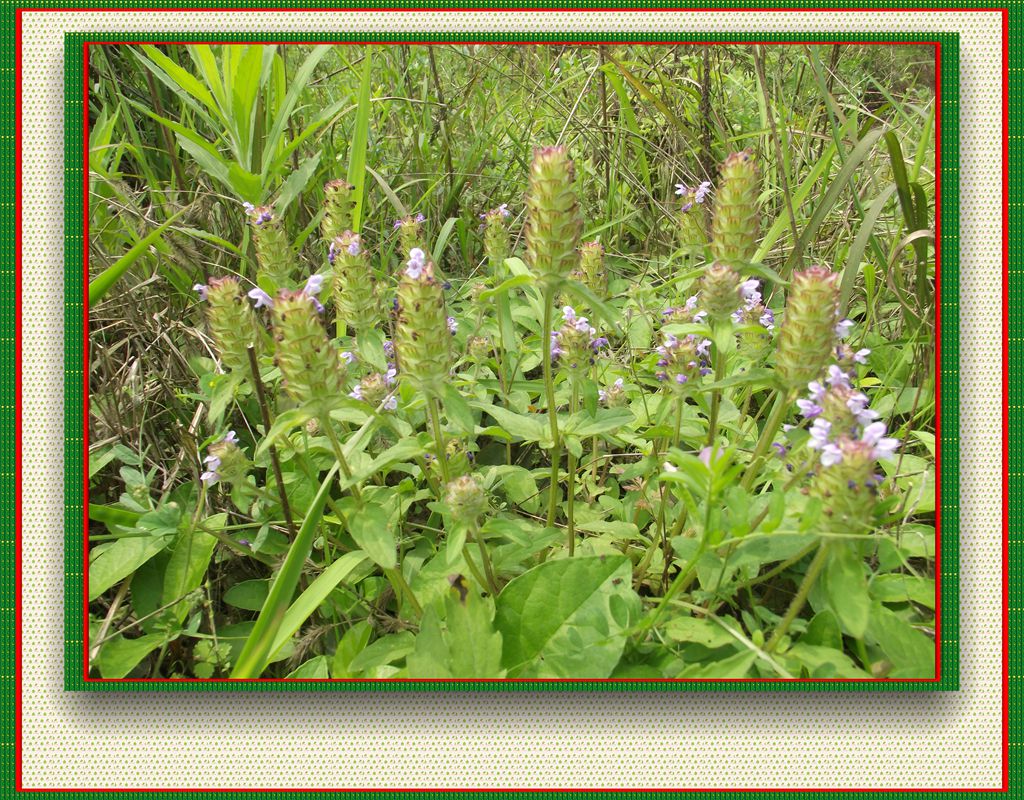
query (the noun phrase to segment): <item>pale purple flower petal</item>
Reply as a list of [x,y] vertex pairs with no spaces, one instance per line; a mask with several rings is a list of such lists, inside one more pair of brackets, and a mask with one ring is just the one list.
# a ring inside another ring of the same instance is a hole
[[239,441],[237,435],[234,430],[229,430],[225,436],[224,436],[222,441],[231,443],[237,445]]
[[836,324],[834,331],[836,336],[841,339],[846,339],[855,323],[849,319],[845,319]]
[[209,487],[217,483],[220,477],[216,471],[204,471],[199,479]]
[[867,364],[867,356],[871,354],[871,350],[867,348],[862,348],[864,349],[859,350],[853,355],[853,359],[856,363],[863,364]]
[[824,466],[831,466],[842,462],[842,452],[838,446],[830,443],[825,445],[822,449],[821,457],[821,464]]
[[206,301],[207,299],[208,286],[204,284],[196,284],[191,288],[198,293],[200,301]]
[[393,411],[397,409],[397,396],[391,395],[384,401],[383,408],[384,410]]
[[349,364],[353,364],[356,360],[355,355],[350,351],[342,351],[340,354],[341,358],[345,360]]
[[801,398],[795,401],[801,412],[802,416],[809,419],[813,419],[821,414],[823,410],[821,406],[817,405],[814,401]]
[[703,203],[711,189],[711,181],[705,181],[700,184],[695,193],[695,197],[694,199],[696,203]]
[[255,301],[255,307],[257,309],[262,307],[273,308],[274,304],[273,300],[266,292],[259,288],[254,288],[247,293],[247,296]]

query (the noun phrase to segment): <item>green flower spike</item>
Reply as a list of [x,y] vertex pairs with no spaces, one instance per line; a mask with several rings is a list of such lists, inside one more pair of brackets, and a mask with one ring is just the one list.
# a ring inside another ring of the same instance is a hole
[[701,305],[712,319],[721,320],[727,318],[741,306],[742,302],[740,291],[741,280],[739,275],[728,265],[716,262],[706,269],[701,281],[700,290],[700,297]]
[[445,501],[456,521],[469,525],[474,526],[487,510],[487,497],[481,485],[474,476],[466,474],[452,480],[446,485]]
[[283,290],[273,302],[272,313],[274,332],[277,348],[275,362],[281,371],[285,390],[296,401],[303,404],[315,401],[328,401],[341,393],[345,376],[337,348],[329,341],[318,311],[321,307],[313,295],[312,287],[307,282],[307,289],[296,292]]
[[250,204],[245,205],[252,228],[260,274],[266,277],[278,288],[287,287],[291,281],[296,259],[296,255],[280,221],[269,206],[254,207]]
[[425,218],[423,214],[416,214],[403,217],[394,223],[394,229],[398,231],[400,252],[409,253],[415,248],[425,249],[425,243],[423,239],[422,228]]
[[219,352],[222,363],[230,369],[248,375],[250,370],[247,348],[252,344],[259,355],[262,341],[254,312],[243,299],[237,278],[229,277],[210,279],[209,284],[194,287],[208,303],[207,316],[211,334]]
[[208,454],[204,461],[206,471],[202,473],[201,480],[209,486],[219,482],[244,485],[247,479],[251,463],[244,453],[238,446],[238,440],[234,431],[229,431],[224,438],[208,446]]
[[372,270],[358,234],[346,231],[331,242],[328,259],[333,268],[333,294],[337,315],[342,324],[346,324],[358,334],[375,327],[380,318],[380,311],[377,289]]
[[540,282],[550,287],[558,286],[570,273],[578,261],[577,249],[582,228],[582,217],[573,187],[574,166],[563,146],[551,146],[535,150],[529,177],[529,189],[527,201],[526,252],[528,262]]
[[325,213],[321,223],[321,234],[324,241],[332,244],[336,238],[352,228],[352,216],[355,202],[354,187],[345,180],[332,180],[324,185],[324,199]]
[[448,379],[451,361],[451,335],[442,288],[434,276],[433,267],[421,249],[414,247],[400,280],[397,292],[397,314],[394,343],[397,360],[402,373],[418,389],[434,399],[440,397],[445,383]]
[[570,274],[571,278],[583,284],[600,298],[606,297],[608,290],[607,274],[603,263],[604,250],[598,238],[593,241],[581,244],[579,248],[579,264]]
[[502,275],[504,271],[504,260],[508,257],[510,250],[509,232],[506,221],[510,214],[506,203],[479,216],[483,220],[484,236],[484,249],[491,275]]
[[752,261],[755,252],[759,229],[757,202],[759,187],[757,170],[751,151],[745,150],[730,155],[720,167],[720,179],[716,191],[712,221],[712,235],[711,250],[713,259],[739,268],[743,263]]
[[785,314],[777,340],[777,373],[783,384],[791,389],[797,389],[818,378],[832,357],[837,335],[839,288],[839,275],[822,266],[812,266],[806,270],[794,272],[785,308]]

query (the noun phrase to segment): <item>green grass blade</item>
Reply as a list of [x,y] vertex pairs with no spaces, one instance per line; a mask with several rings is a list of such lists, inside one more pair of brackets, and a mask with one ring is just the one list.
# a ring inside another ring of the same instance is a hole
[[289,90],[280,109],[275,118],[263,149],[262,162],[264,166],[264,179],[271,163],[277,154],[289,118],[300,96],[305,89],[315,68],[331,48],[325,44],[315,48],[305,60],[296,73],[291,77]]
[[283,623],[306,559],[309,554],[322,517],[323,510],[338,469],[336,464],[326,475],[287,554],[279,572],[273,583],[255,624],[237,660],[231,675],[233,679],[255,678],[261,674],[267,663],[279,630]]
[[360,231],[361,217],[364,203],[366,168],[366,153],[369,135],[370,116],[371,72],[373,48],[368,46],[365,54],[356,117],[349,156],[347,180],[354,188],[355,201],[352,213],[352,227],[355,232]]
[[841,280],[840,299],[840,316],[846,315],[859,267],[874,226],[880,214],[897,188],[895,184],[890,184],[867,208],[857,235],[847,252]]
[[89,287],[89,302],[92,307],[101,300],[124,274],[161,236],[170,225],[185,213],[186,209],[182,209],[175,214],[132,247],[129,251],[90,282]]

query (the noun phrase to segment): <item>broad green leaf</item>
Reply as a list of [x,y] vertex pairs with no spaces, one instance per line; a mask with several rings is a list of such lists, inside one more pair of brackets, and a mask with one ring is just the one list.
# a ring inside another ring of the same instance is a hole
[[470,401],[470,404],[484,411],[491,416],[510,434],[528,441],[541,441],[546,439],[550,436],[547,417],[538,414],[532,415],[516,413],[502,407],[477,401]]
[[888,659],[900,673],[901,677],[933,678],[934,674],[936,650],[934,640],[909,625],[893,612],[877,601],[870,607],[870,621],[867,627],[867,637],[877,643]]
[[697,664],[689,666],[678,675],[679,678],[700,679],[731,679],[747,677],[749,671],[757,657],[756,652],[745,650],[727,658],[707,664]]
[[403,631],[398,633],[389,634],[376,640],[359,653],[349,664],[348,671],[354,675],[365,672],[375,667],[391,664],[405,657],[412,652],[415,646],[415,637],[410,631]]
[[599,409],[596,417],[584,412],[579,412],[571,416],[564,426],[564,432],[573,434],[582,438],[608,433],[633,424],[635,420],[633,413],[627,408],[614,408],[610,409]]
[[632,576],[631,563],[624,557],[599,556],[549,561],[533,568],[509,583],[502,591],[497,600],[496,624],[503,637],[504,649],[503,663],[511,677],[548,677],[603,678],[611,674],[622,654],[630,621],[639,615],[640,603],[631,586]]
[[317,168],[322,154],[320,152],[304,160],[297,170],[292,172],[283,185],[275,205],[275,209],[279,215],[283,215],[284,212],[300,193],[304,191]]
[[472,435],[475,430],[475,421],[468,403],[458,390],[451,384],[445,383],[443,389],[443,407],[448,420],[453,423],[460,432]]
[[367,620],[358,622],[346,631],[336,649],[331,666],[331,677],[335,679],[352,678],[353,674],[349,671],[349,667],[354,658],[366,648],[372,634],[372,628]]
[[936,606],[936,593],[935,580],[907,574],[886,574],[876,576],[871,580],[869,588],[872,597],[884,603],[896,603],[913,602],[934,610]]
[[366,555],[360,551],[353,551],[343,555],[324,571],[305,589],[288,609],[281,624],[274,643],[271,648],[271,657],[276,654],[326,599],[330,593],[360,565],[366,560]]
[[[177,539],[165,572],[162,601],[164,605],[171,603],[195,590],[202,582],[218,541],[216,537],[196,527],[186,526]],[[205,527],[220,530],[227,522],[227,514],[221,513],[208,518],[203,523]],[[179,623],[183,621],[190,608],[189,603],[183,600],[171,608]]]
[[238,583],[230,587],[223,595],[223,601],[229,605],[244,610],[257,611],[261,609],[269,592],[270,584],[269,579],[253,579]]
[[375,504],[368,504],[355,510],[348,522],[349,533],[359,546],[372,561],[384,569],[392,569],[397,563],[397,543],[391,527],[390,516],[383,506]]
[[328,662],[327,657],[323,655],[319,655],[305,662],[285,677],[292,679],[326,679],[329,677],[328,672]]
[[738,640],[720,625],[709,619],[693,617],[680,616],[671,619],[666,623],[664,631],[666,636],[674,641],[698,643],[710,649],[736,644]]
[[166,635],[162,633],[146,634],[136,639],[127,639],[119,634],[104,643],[101,647],[97,660],[97,666],[102,677],[106,679],[118,679],[123,678],[127,675],[151,652],[162,645],[167,639]]
[[468,592],[463,601],[453,589],[445,599],[445,619],[441,619],[436,606],[432,606],[425,611],[414,649],[407,657],[408,677],[449,679],[454,678],[501,678],[506,672],[502,667],[502,635],[493,628],[494,608],[493,599],[480,597],[476,592]]
[[853,661],[840,650],[830,647],[807,644],[802,640],[787,650],[785,656],[787,660],[792,659],[807,668],[810,677],[819,679],[832,678],[845,678],[868,679],[873,678],[870,674],[855,665]]
[[180,509],[172,502],[160,509],[143,515],[139,519],[137,530],[148,535],[122,538],[112,543],[89,564],[88,575],[90,601],[94,600],[115,584],[124,579],[149,560],[173,544],[180,517]]
[[851,546],[843,541],[827,544],[830,550],[825,568],[821,577],[829,605],[839,619],[845,633],[855,638],[862,638],[867,628],[871,603],[863,563]]

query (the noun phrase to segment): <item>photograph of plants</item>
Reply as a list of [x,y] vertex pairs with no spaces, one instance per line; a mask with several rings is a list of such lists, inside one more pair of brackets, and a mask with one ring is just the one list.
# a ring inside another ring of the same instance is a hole
[[933,46],[854,44],[358,44],[155,44],[91,46],[88,51],[88,668],[90,678],[251,679],[932,679],[936,668],[936,137],[935,52]]

